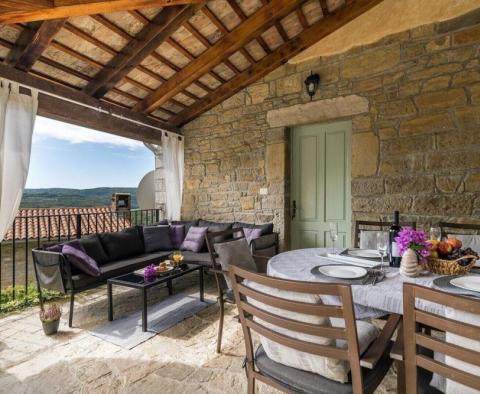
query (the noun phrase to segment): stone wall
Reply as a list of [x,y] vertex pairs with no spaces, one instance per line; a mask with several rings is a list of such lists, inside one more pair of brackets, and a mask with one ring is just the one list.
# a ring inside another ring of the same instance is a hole
[[[455,19],[389,36],[374,44],[356,48],[342,54],[315,59],[296,65],[286,64],[185,126],[186,146],[185,186],[183,212],[184,218],[197,217],[218,220],[273,221],[288,245],[289,165],[289,126],[304,122],[310,123],[352,119],[352,219],[385,219],[397,208],[409,219],[414,219],[423,227],[442,219],[480,222],[480,10]],[[321,84],[312,104],[305,93],[303,82],[311,70],[320,74]],[[361,101],[367,102],[364,109],[352,110]],[[268,195],[262,195],[262,188],[267,188]]]

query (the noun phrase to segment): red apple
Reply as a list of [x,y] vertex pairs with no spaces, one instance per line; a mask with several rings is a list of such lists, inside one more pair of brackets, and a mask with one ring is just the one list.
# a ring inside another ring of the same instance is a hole
[[438,244],[437,249],[437,250],[440,256],[441,255],[445,256],[452,252],[453,248],[452,247],[448,242],[442,241]]
[[446,241],[447,243],[451,245],[454,250],[459,249],[462,247],[462,242],[459,240],[455,238],[448,238]]

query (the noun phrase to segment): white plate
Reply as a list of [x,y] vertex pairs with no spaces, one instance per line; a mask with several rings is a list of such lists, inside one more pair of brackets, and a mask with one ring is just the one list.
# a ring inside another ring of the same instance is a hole
[[348,255],[356,257],[371,258],[376,258],[374,259],[381,258],[381,257],[378,252],[378,251],[371,249],[354,249],[352,250],[348,250]]
[[470,275],[468,276],[464,276],[452,279],[450,282],[452,285],[460,288],[473,291],[480,292],[480,275],[476,275],[474,276]]
[[361,278],[368,274],[365,268],[355,266],[337,265],[325,265],[318,267],[318,271],[323,275],[335,278],[344,279],[356,279]]

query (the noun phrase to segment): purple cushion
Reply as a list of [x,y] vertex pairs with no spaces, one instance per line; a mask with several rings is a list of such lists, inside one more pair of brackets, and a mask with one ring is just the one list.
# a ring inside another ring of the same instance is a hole
[[83,272],[89,275],[94,276],[100,276],[100,271],[96,261],[86,254],[85,250],[79,241],[72,241],[67,244],[64,244],[62,248],[62,253],[68,260],[71,264]]
[[170,238],[174,249],[179,249],[181,246],[185,238],[185,225],[170,225],[169,232],[170,230]]
[[181,245],[180,249],[186,251],[191,251],[197,253],[201,250],[205,242],[205,236],[209,227],[201,227],[191,226],[182,244]]
[[51,252],[61,253],[63,248],[64,244],[54,244],[56,245],[49,246],[44,249]]
[[250,244],[252,240],[256,239],[261,237],[262,233],[262,229],[260,228],[243,228],[246,240],[247,240],[248,244]]

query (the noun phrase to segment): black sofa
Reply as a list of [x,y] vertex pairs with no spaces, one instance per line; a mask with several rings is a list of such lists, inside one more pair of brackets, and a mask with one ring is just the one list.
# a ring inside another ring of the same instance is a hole
[[[79,241],[88,255],[96,261],[101,272],[100,276],[91,276],[80,271],[70,263],[68,259],[60,252],[51,251],[52,245],[32,250],[35,272],[42,306],[43,299],[41,289],[44,288],[70,294],[69,326],[72,327],[74,299],[75,294],[105,284],[107,279],[131,272],[168,258],[174,250],[167,250],[145,253],[145,249],[142,226],[136,226],[119,232],[95,234],[84,236]],[[278,253],[278,234],[274,233],[272,225],[258,225],[257,227],[264,226],[263,235],[259,238],[251,242],[252,254],[267,256],[272,256]],[[190,226],[201,226],[208,227],[210,231],[218,231],[219,228],[226,229],[234,227],[251,227],[256,225],[241,223],[218,223],[201,220],[173,222],[171,224],[184,224],[187,232]],[[183,251],[185,263],[194,263],[203,265],[207,271],[212,265],[211,258],[205,243],[204,248],[198,253]],[[165,222],[156,223],[162,225],[169,224]]]

